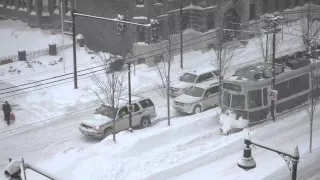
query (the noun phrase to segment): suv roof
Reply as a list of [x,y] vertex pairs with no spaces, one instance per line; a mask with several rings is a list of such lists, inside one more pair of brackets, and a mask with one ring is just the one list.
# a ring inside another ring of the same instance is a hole
[[[122,97],[118,98],[120,99],[119,104],[121,106],[127,104],[129,101],[129,97],[127,96]],[[150,98],[138,96],[131,96],[131,101],[132,103],[138,101],[148,99]]]
[[215,79],[207,81],[193,85],[193,86],[205,89],[211,86],[218,85],[219,85],[219,80],[220,79],[216,78]]
[[203,67],[201,68],[190,70],[185,73],[187,73],[196,74],[194,75],[199,75],[210,72],[217,71],[217,68],[211,66],[210,68],[210,66],[208,67],[203,68]]

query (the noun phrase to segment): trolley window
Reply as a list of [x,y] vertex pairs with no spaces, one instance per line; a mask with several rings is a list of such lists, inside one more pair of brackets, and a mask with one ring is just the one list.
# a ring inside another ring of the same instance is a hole
[[243,95],[234,95],[233,93],[232,98],[231,108],[242,109],[246,108],[245,107],[245,96]]
[[268,105],[268,90],[269,89],[265,88],[263,90],[263,96],[264,106]]
[[257,89],[259,90],[253,90],[248,92],[248,108],[250,109],[260,107],[262,106],[262,93],[261,89]]
[[241,86],[240,86],[233,84],[227,83],[223,83],[223,88],[227,89],[241,92]]
[[287,92],[289,92],[288,85],[288,81],[283,81],[285,82],[282,82],[278,84],[276,84],[275,88],[278,92],[278,96],[277,98],[278,100],[289,97],[291,95]]
[[230,107],[231,97],[230,93],[226,92],[224,92],[223,100],[223,104],[228,107]]

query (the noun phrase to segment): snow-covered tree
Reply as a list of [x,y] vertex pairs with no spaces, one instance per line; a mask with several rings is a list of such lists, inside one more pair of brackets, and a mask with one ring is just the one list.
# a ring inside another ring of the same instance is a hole
[[[91,89],[101,103],[109,106],[113,109],[115,109],[119,108],[119,103],[120,99],[124,94],[124,90],[126,79],[126,74],[125,73],[121,71],[117,71],[111,68],[110,67],[110,63],[115,62],[117,59],[113,56],[108,56],[104,53],[100,53],[100,64],[102,68],[103,68],[101,73],[101,71],[93,73],[93,78],[92,78],[95,85],[95,88]],[[115,122],[116,114],[114,114],[113,117],[113,140],[116,141],[115,136]]]
[[167,110],[168,124],[170,127],[170,83],[171,67],[171,63],[173,59],[173,56],[171,51],[172,47],[172,36],[169,36],[168,40],[168,43],[164,43],[163,48],[163,60],[166,60],[167,62],[162,61],[162,62],[157,65],[157,73],[160,79],[160,81],[158,84],[157,91],[167,102]]

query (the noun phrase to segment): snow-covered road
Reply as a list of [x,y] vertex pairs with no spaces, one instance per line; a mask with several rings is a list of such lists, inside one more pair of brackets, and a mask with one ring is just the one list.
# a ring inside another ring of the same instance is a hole
[[[29,162],[35,162],[43,160],[44,158],[49,158],[53,155],[67,150],[73,148],[85,148],[97,143],[100,142],[100,139],[91,139],[81,134],[78,128],[80,121],[91,116],[94,110],[87,110],[82,112],[60,118],[49,123],[20,133],[15,133],[9,136],[5,133],[0,133],[0,169],[3,169],[7,163],[9,158],[19,159],[22,157]],[[155,119],[162,119],[167,115],[163,109],[166,108],[166,102],[163,97],[158,96],[156,91],[151,91],[139,95],[151,98],[154,102],[159,116]],[[172,109],[172,116],[180,115]]]
[[100,140],[89,139],[85,137],[79,132],[78,127],[80,121],[90,115],[91,115],[92,111],[86,111],[76,114],[62,118],[51,123],[22,133],[7,137],[3,137],[0,133],[0,169],[3,169],[7,163],[9,158],[19,159],[22,157],[26,159],[26,161],[35,162],[41,160],[45,157],[47,157],[56,153],[67,150],[73,147],[82,148],[88,147],[92,144],[99,142]]

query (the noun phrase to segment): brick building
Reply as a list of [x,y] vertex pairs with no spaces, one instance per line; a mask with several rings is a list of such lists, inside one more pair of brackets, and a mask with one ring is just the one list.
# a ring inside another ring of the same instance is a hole
[[[60,11],[60,0],[0,0],[0,15],[5,18],[18,19],[27,22],[31,27],[50,28],[55,29],[60,28],[60,13],[65,14],[65,19],[70,19],[70,10],[72,6],[80,13],[113,18],[117,17],[118,14],[124,14],[127,20],[144,24],[148,24],[151,19],[157,19],[160,23],[160,35],[163,41],[159,43],[151,43],[150,33],[150,29],[134,26],[130,26],[123,37],[117,35],[117,28],[116,23],[92,19],[77,17],[76,26],[77,33],[84,34],[86,46],[95,50],[105,51],[122,55],[129,53],[130,56],[139,59],[139,63],[145,62],[151,65],[163,58],[158,51],[139,56],[141,54],[163,47],[167,42],[169,34],[173,40],[173,44],[179,44],[180,40],[179,35],[181,31],[180,24],[180,0],[62,0],[63,6],[63,12]],[[230,29],[235,29],[246,28],[250,24],[250,20],[257,20],[265,13],[284,10],[304,5],[309,0],[182,0],[183,14],[182,18],[184,34],[184,51],[197,50],[205,50],[216,45],[219,34],[215,33],[215,29],[221,25]],[[237,36],[238,39],[244,38],[246,34],[238,33],[240,34],[225,33],[223,38],[227,40],[231,36]],[[172,49],[179,49],[178,45]],[[173,51],[177,55],[180,51]],[[314,0],[313,3],[320,3]]]

